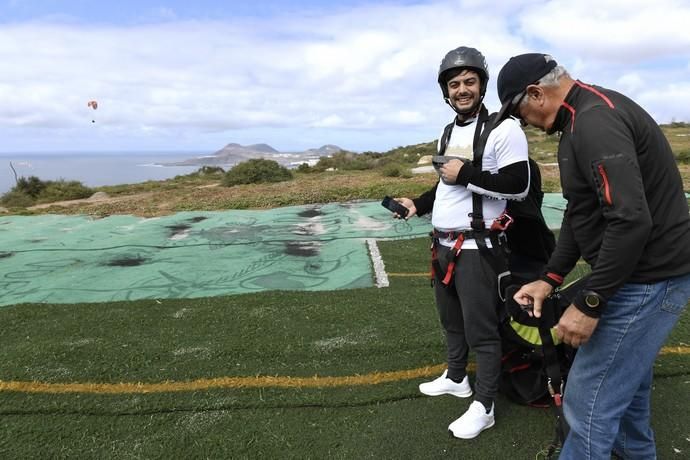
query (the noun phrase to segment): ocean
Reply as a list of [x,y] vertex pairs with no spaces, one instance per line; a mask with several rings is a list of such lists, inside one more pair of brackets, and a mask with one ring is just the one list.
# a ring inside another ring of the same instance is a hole
[[96,154],[54,153],[28,154],[0,153],[0,194],[8,192],[15,184],[15,176],[11,168],[10,162],[19,177],[35,176],[42,180],[56,180],[60,179],[81,181],[86,186],[114,185],[138,183],[150,180],[162,180],[194,172],[201,166],[160,166],[161,163],[171,163],[209,154],[205,152],[145,153],[127,152],[125,153],[100,153]]

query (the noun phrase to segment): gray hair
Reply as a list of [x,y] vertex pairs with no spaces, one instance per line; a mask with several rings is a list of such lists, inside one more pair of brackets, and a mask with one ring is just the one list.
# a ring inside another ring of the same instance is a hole
[[[543,87],[557,87],[559,84],[559,80],[564,77],[570,77],[569,73],[563,66],[559,65],[555,67],[540,79],[536,84]],[[527,104],[528,98],[523,95],[522,95],[519,106],[522,107]]]
[[570,77],[570,76],[566,69],[562,65],[558,65],[552,69],[552,70],[539,80],[538,85],[546,87],[554,87],[559,85],[558,81],[563,77]]

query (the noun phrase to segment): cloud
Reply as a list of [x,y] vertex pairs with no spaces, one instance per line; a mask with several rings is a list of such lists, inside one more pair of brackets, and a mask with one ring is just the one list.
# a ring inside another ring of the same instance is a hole
[[665,124],[674,121],[688,121],[688,101],[690,101],[690,82],[686,80],[678,83],[671,83],[661,88],[651,88],[647,87],[643,90],[636,93],[635,101],[642,105],[657,121],[662,119]]
[[[22,149],[24,145],[41,146],[39,136],[60,142],[90,145],[108,136],[114,146],[152,148],[209,148],[254,136],[249,142],[281,142],[280,150],[294,150],[330,143],[361,151],[431,141],[452,115],[442,100],[435,78],[439,63],[446,51],[461,45],[477,46],[487,57],[492,75],[486,102],[496,110],[495,79],[502,64],[511,56],[525,51],[549,51],[576,76],[604,86],[616,86],[646,100],[653,91],[682,98],[669,105],[651,101],[660,120],[690,119],[690,98],[676,82],[689,80],[690,43],[687,8],[672,0],[661,0],[653,5],[635,0],[621,5],[611,1],[498,1],[488,9],[483,1],[471,0],[378,5],[315,11],[294,11],[279,15],[218,20],[189,20],[173,9],[149,10],[149,16],[158,20],[132,25],[96,25],[75,21],[35,21],[0,25],[0,59],[5,63],[0,88],[0,135],[7,140],[5,148]],[[95,114],[85,104],[92,99],[100,101]]]
[[623,92],[649,110],[660,124],[676,120],[690,120],[690,99],[683,82],[690,81],[690,27],[690,9],[684,0],[661,0],[652,3],[641,0],[633,0],[622,3],[615,0],[583,0],[576,2],[561,0],[540,2],[540,8],[526,8],[519,11],[517,33],[530,43],[539,44],[528,51],[543,51],[551,54],[577,78]]
[[616,82],[616,86],[622,91],[626,93],[630,93],[642,90],[644,90],[645,86],[645,80],[640,74],[636,72],[632,72],[621,76]]
[[323,127],[342,127],[344,124],[344,120],[339,116],[335,114],[330,114],[322,119],[315,121],[311,126],[316,128]]
[[545,1],[539,8],[526,9],[520,17],[520,31],[526,36],[536,38],[550,47],[554,47],[565,52],[586,56],[591,60],[610,65],[617,63],[633,64],[680,54],[687,56],[690,48],[690,30],[687,26],[690,22],[690,10],[685,0],[660,0],[653,2],[642,0],[630,0],[623,3],[616,0],[581,0],[576,2],[564,0]]

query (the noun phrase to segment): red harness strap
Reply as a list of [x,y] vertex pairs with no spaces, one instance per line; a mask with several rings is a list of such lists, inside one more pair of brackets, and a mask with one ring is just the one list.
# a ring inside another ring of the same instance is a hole
[[460,234],[456,240],[456,242],[453,247],[452,250],[454,253],[453,259],[451,261],[448,265],[445,277],[442,281],[443,284],[447,286],[450,284],[454,271],[457,258],[460,256],[461,248],[465,238],[464,234]]
[[[442,283],[447,286],[451,283],[454,273],[456,261],[460,255],[463,243],[466,238],[466,235],[472,238],[473,234],[469,231],[453,231],[445,232],[434,229],[430,234],[432,238],[432,242],[431,249],[432,253],[431,276],[432,284],[435,279],[437,269],[442,275],[442,270],[438,261],[436,246],[438,243],[438,238],[448,238],[449,240],[456,239],[449,258],[450,260],[444,277]],[[513,222],[513,217],[504,212],[492,222],[491,228],[488,231],[495,235],[498,232],[504,232]],[[476,236],[480,238],[486,238],[482,233]],[[497,246],[498,242],[492,239],[492,243]]]

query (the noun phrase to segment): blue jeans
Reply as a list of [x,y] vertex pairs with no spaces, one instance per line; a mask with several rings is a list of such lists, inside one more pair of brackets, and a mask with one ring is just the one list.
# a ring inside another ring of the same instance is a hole
[[625,284],[609,301],[590,340],[579,348],[572,366],[564,395],[564,412],[570,431],[558,460],[589,460],[610,459],[612,450],[628,459],[656,459],[656,449],[653,432],[650,425],[650,400],[654,360],[670,332],[678,320],[690,297],[690,274],[651,284]]

